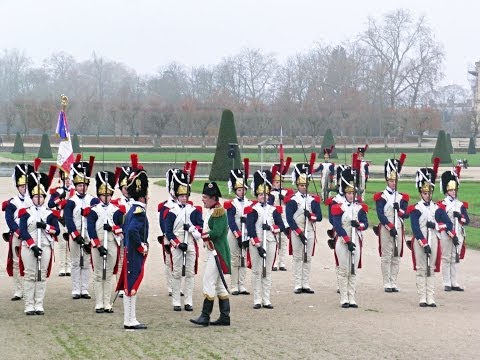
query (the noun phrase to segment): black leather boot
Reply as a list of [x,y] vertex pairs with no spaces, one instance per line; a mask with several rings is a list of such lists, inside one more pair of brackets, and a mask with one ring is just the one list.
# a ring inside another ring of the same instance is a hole
[[203,304],[203,306],[201,314],[197,319],[190,319],[190,323],[191,322],[195,324],[204,326],[208,326],[210,322],[210,315],[213,309],[214,300],[209,300],[205,297]]
[[230,324],[230,315],[229,317],[230,309],[230,305],[228,297],[227,299],[219,299],[219,303],[220,315],[219,319],[210,323],[210,325],[215,326],[229,326]]

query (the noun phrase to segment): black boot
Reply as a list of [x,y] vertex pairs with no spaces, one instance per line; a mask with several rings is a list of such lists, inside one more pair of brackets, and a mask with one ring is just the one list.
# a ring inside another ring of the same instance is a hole
[[210,323],[210,325],[215,326],[229,326],[230,324],[230,315],[229,317],[230,309],[230,305],[228,297],[227,299],[219,299],[219,303],[220,315],[219,319]]
[[214,301],[213,300],[209,300],[205,297],[203,304],[202,312],[200,316],[196,319],[190,319],[190,323],[191,322],[198,325],[207,326],[209,325],[210,317],[211,311],[212,313]]

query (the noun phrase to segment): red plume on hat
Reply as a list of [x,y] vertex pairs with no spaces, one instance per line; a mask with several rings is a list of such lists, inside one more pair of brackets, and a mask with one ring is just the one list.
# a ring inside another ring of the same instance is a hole
[[309,168],[309,174],[313,174],[315,160],[316,158],[316,153],[314,152],[312,152],[310,157]]
[[435,179],[437,176],[439,167],[441,159],[439,157],[435,157],[433,161],[433,174],[435,175]]
[[292,158],[291,157],[287,157],[285,161],[285,163],[282,170],[282,175],[286,175],[289,170],[292,160]]
[[42,161],[41,159],[37,157],[37,158],[34,159],[34,162],[33,167],[35,172],[38,172]]
[[460,175],[461,169],[462,167],[460,165],[456,165],[458,166],[455,166],[455,172],[458,178],[460,179]]
[[81,155],[80,153],[76,155],[75,163],[76,162],[80,162],[82,158],[82,153]]
[[244,172],[245,180],[247,180],[249,176],[249,171],[250,169],[249,164],[249,160],[248,158],[244,158],[243,163],[244,161]]

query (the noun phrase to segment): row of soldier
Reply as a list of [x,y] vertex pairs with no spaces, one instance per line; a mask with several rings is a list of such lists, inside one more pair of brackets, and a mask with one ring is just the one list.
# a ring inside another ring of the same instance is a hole
[[[271,270],[286,270],[285,255],[288,246],[293,257],[294,294],[315,293],[310,284],[310,268],[316,240],[316,222],[322,220],[320,197],[308,195],[308,187],[313,171],[313,162],[295,165],[292,175],[297,192],[282,187],[283,176],[289,171],[285,163],[277,164],[270,170],[254,172],[252,186],[256,198],[253,202],[245,198],[248,179],[248,162],[243,169],[231,170],[229,185],[237,197],[220,205],[220,191],[215,183],[205,183],[203,201],[209,216],[202,220],[202,210],[191,205],[188,200],[194,169],[193,162],[183,170],[172,169],[167,172],[166,183],[171,197],[159,205],[161,235],[159,240],[163,246],[167,275],[171,284],[173,310],[181,310],[181,278],[185,277],[184,310],[193,311],[192,295],[196,270],[198,266],[199,241],[203,240],[209,255],[204,276],[204,302],[201,316],[191,322],[203,325],[228,325],[230,308],[224,274],[230,274],[232,295],[249,294],[245,285],[246,267],[252,268],[253,307],[272,309],[270,294],[272,283]],[[14,301],[24,297],[26,315],[43,314],[44,282],[51,268],[53,243],[65,226],[66,254],[56,254],[62,260],[71,255],[71,269],[61,266],[60,275],[72,273],[72,299],[90,298],[88,287],[90,272],[93,267],[96,304],[96,313],[112,312],[111,296],[113,275],[120,268],[117,290],[126,291],[124,327],[129,328],[144,328],[135,318],[135,296],[143,276],[143,267],[148,248],[148,222],[145,211],[149,178],[133,156],[132,166],[117,168],[116,173],[105,171],[96,174],[97,199],[86,193],[94,162],[75,161],[68,175],[61,171],[62,186],[52,190],[47,208],[45,200],[55,169],[47,175],[38,172],[39,162],[34,165],[19,164],[15,168],[14,176],[18,195],[2,204],[9,230],[3,237],[9,241],[8,273],[14,277]],[[405,238],[403,220],[410,215],[414,240],[405,242],[411,248],[417,273],[417,288],[421,306],[435,306],[433,276],[430,270],[430,258],[439,272],[441,259],[445,291],[464,291],[457,281],[457,263],[464,254],[464,225],[468,224],[467,204],[456,200],[459,170],[442,173],[442,188],[447,198],[436,204],[431,201],[438,167],[418,169],[416,182],[422,199],[417,204],[408,207],[408,195],[399,193],[396,189],[404,158],[385,161],[386,190],[374,197],[380,224],[374,230],[379,238],[385,292],[398,292],[396,281]],[[332,229],[328,231],[330,247],[334,249],[341,307],[356,307],[355,294],[356,273],[361,264],[361,250],[364,231],[368,228],[367,208],[358,194],[361,160],[354,156],[354,163],[337,172],[338,195],[325,201]],[[220,319],[215,322],[209,321],[215,295],[219,297]],[[121,199],[111,200],[116,183],[122,193]],[[129,222],[132,226],[131,237],[124,231]],[[126,216],[132,203],[136,206],[130,216]],[[24,271],[25,283],[21,286],[21,275]],[[278,254],[278,266],[273,265]]]

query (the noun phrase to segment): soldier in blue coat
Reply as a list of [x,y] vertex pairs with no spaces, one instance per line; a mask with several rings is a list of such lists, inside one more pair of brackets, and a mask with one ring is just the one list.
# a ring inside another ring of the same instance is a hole
[[117,285],[117,291],[124,290],[124,295],[123,299],[124,305],[124,329],[147,329],[146,325],[139,322],[136,318],[136,298],[137,292],[143,278],[145,261],[148,253],[148,237],[149,225],[146,213],[146,206],[148,198],[148,177],[144,169],[132,168],[127,184],[127,189],[131,199],[133,199],[131,207],[126,216],[124,226],[124,263],[122,269],[122,274]]

